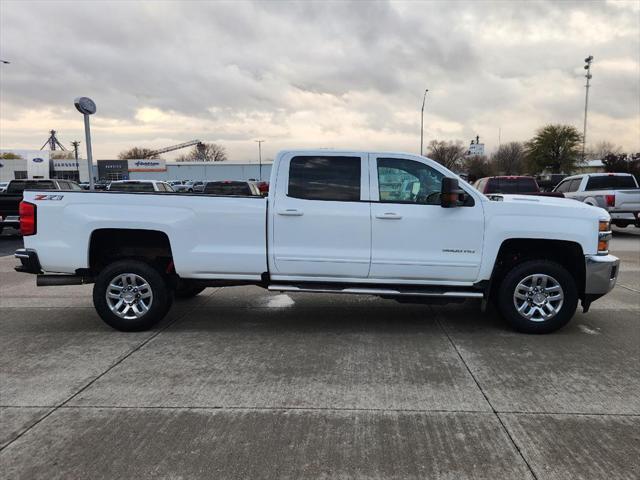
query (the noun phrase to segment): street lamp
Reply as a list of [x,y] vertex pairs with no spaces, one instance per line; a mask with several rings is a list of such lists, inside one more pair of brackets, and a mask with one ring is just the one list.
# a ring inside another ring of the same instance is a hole
[[586,142],[587,128],[587,121],[588,101],[590,84],[590,80],[592,77],[590,69],[594,58],[591,54],[584,60],[585,62],[584,68],[586,71],[586,76],[585,74],[586,82],[585,105],[583,135],[582,160],[584,163],[585,159]]
[[428,89],[425,89],[423,97],[423,99],[421,111],[421,131],[420,150],[420,154],[422,157],[423,153],[423,140],[424,134],[423,136],[424,130],[423,131],[424,121],[424,110],[425,106],[426,96]]
[[79,112],[83,114],[84,118],[85,131],[89,179],[89,189],[94,191],[93,165],[92,156],[91,140],[89,116],[96,112],[96,105],[89,97],[79,97],[74,100],[74,105]]
[[264,140],[255,140],[256,143],[258,143],[259,155],[259,181],[262,181],[262,170],[261,151],[261,144],[266,141]]

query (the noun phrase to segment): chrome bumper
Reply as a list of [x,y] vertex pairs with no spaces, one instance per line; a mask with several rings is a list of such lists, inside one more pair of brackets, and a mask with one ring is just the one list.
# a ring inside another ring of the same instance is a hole
[[604,295],[613,289],[616,283],[619,271],[619,259],[612,255],[587,255],[585,258],[585,295]]

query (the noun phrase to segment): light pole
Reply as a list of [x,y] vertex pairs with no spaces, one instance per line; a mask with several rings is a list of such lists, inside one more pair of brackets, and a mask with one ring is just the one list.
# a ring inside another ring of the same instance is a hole
[[78,182],[80,182],[80,177],[78,157],[78,148],[80,144],[80,141],[72,141],[71,144],[73,147],[76,166],[78,177]]
[[261,151],[261,144],[266,141],[264,140],[255,140],[256,143],[258,143],[259,157],[259,181],[262,181],[262,170]]
[[83,114],[84,118],[85,131],[89,179],[89,188],[92,192],[94,189],[93,167],[92,156],[91,139],[89,117],[96,112],[96,105],[89,97],[79,97],[74,100],[74,105],[79,112]]
[[585,89],[586,87],[585,100],[584,122],[583,131],[583,138],[582,157],[582,161],[585,161],[586,142],[587,128],[587,121],[588,103],[590,83],[592,76],[590,72],[591,64],[593,61],[594,56],[590,55],[584,60],[585,64],[584,68],[586,71],[586,82]]
[[425,106],[426,96],[428,89],[425,89],[423,97],[423,99],[421,111],[421,127],[420,148],[420,154],[422,157],[423,153],[423,140],[424,134],[423,136],[424,130],[423,128],[424,124],[424,110]]

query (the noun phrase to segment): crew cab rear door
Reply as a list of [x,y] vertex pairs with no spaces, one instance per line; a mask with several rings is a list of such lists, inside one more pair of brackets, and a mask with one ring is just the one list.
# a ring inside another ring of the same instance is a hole
[[272,278],[294,277],[312,280],[333,280],[343,278],[366,278],[369,270],[371,247],[368,158],[366,154],[329,152],[318,154],[309,154],[292,152],[282,157],[278,165],[277,178],[274,195],[270,197],[270,234],[269,250],[271,254]]
[[477,279],[481,262],[484,233],[484,213],[481,201],[472,197],[466,206],[451,208],[441,208],[440,203],[441,182],[445,174],[420,157],[392,154],[370,154],[370,171],[372,206],[372,258],[369,278],[393,282],[406,281],[435,282],[471,282]]

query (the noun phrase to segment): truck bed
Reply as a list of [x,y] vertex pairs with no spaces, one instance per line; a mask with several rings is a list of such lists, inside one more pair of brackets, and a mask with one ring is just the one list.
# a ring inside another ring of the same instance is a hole
[[[38,229],[37,234],[29,237],[29,246],[38,250],[43,271],[71,273],[89,266],[88,253],[92,232],[104,229],[130,229],[136,231],[152,230],[164,233],[170,241],[175,271],[181,276],[192,278],[206,278],[212,275],[222,279],[245,280],[260,280],[261,274],[267,270],[266,235],[266,216],[267,200],[262,197],[231,197],[194,194],[57,191],[51,200],[37,202]],[[38,195],[51,195],[51,191],[29,191],[24,193],[24,201],[31,201]],[[55,234],[64,231],[65,235]]]

